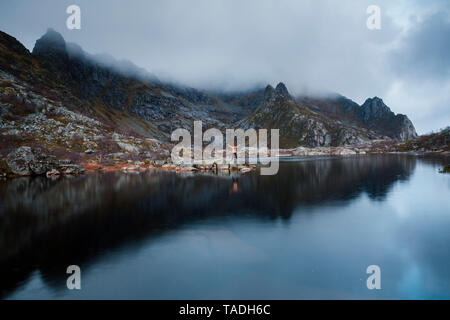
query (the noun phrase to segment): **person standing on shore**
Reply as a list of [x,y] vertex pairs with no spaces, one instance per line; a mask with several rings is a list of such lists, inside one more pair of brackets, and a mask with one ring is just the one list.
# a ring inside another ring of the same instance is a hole
[[228,144],[228,146],[232,148],[233,157],[236,161],[237,159],[237,146],[238,145],[234,144],[232,146]]

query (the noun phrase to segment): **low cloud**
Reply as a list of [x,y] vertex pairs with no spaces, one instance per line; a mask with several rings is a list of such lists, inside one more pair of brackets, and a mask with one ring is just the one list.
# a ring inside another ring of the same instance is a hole
[[433,80],[437,81],[446,80],[450,77],[450,21],[448,12],[443,11],[434,14],[428,17],[423,21],[414,21],[412,26],[400,43],[399,47],[391,52],[391,67],[401,77],[411,77],[424,80]]

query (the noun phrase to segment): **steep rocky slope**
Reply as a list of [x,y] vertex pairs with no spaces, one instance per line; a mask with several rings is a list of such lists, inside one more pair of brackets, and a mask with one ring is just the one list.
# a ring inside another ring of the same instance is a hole
[[341,121],[345,124],[368,129],[378,134],[386,136],[392,139],[405,140],[417,138],[417,134],[412,123],[406,115],[398,114],[394,114],[389,107],[384,104],[383,100],[377,97],[367,99],[364,104],[360,106],[353,101],[345,97],[338,95],[334,95],[329,97],[323,98],[300,97],[295,101],[306,106],[313,111],[320,113],[332,119]]
[[2,172],[20,174],[26,172],[39,173],[29,168],[30,164],[24,165],[14,159],[6,163],[7,155],[20,155],[25,151],[11,152],[24,145],[31,158],[36,156],[47,169],[59,168],[57,159],[85,162],[89,161],[104,162],[113,159],[131,160],[167,159],[170,149],[169,138],[172,131],[180,127],[192,130],[193,120],[202,120],[205,127],[213,126],[221,128],[247,115],[258,101],[254,92],[242,93],[238,96],[213,95],[189,88],[163,84],[155,77],[132,65],[120,63],[111,59],[99,62],[99,57],[90,55],[74,44],[67,44],[60,34],[51,29],[37,41],[32,54],[13,37],[0,31],[0,155]]
[[390,108],[385,105],[382,99],[375,97],[366,100],[359,110],[358,116],[368,128],[378,133],[384,134],[394,139],[407,140],[417,138],[417,133],[412,123],[406,115],[400,114],[396,114],[390,110]]
[[32,53],[13,37],[0,31],[0,158],[6,159],[9,153],[21,146],[32,147],[31,153],[39,159],[39,154],[49,155],[44,162],[53,163],[52,157],[80,162],[92,161],[103,162],[109,159],[142,160],[167,158],[170,150],[170,134],[177,128],[193,129],[193,121],[202,119],[204,128],[276,128],[280,129],[280,144],[282,148],[305,146],[306,147],[352,145],[366,144],[379,139],[408,139],[416,136],[413,125],[405,115],[395,115],[379,98],[369,99],[362,107],[347,98],[320,99],[307,97],[292,97],[283,83],[273,87],[230,93],[201,91],[196,89],[161,82],[157,77],[127,61],[118,61],[107,55],[94,55],[87,53],[78,45],[66,42],[60,34],[50,28],[36,43]]
[[[126,118],[130,114],[138,117],[151,126],[156,128],[156,138],[168,138],[175,128],[181,128],[192,129],[192,122],[200,118],[206,127],[216,127],[220,128],[247,115],[251,109],[253,92],[245,93],[239,97],[205,93],[196,89],[161,83],[155,76],[133,67],[123,70],[122,64],[107,59],[108,62],[101,61],[99,57],[91,55],[85,52],[77,45],[65,42],[61,35],[50,28],[47,33],[37,41],[32,55],[48,62],[48,68],[58,76],[58,80],[71,90],[73,94],[82,99],[98,105],[106,106],[114,112],[123,113]],[[146,128],[129,124],[130,128],[144,135],[148,135]]]
[[[73,93],[73,89],[65,85],[61,78],[65,74],[54,71],[48,61],[31,54],[14,38],[4,33],[0,33],[0,151],[2,173],[22,174],[27,173],[40,174],[73,162],[86,161],[90,159],[106,158],[115,158],[122,155],[128,158],[158,158],[163,154],[166,158],[168,154],[162,141],[149,138],[162,136],[156,126],[134,115],[116,112],[106,105],[92,102],[87,99],[82,99]],[[25,164],[20,161],[23,155],[30,161]],[[34,161],[38,162],[40,168],[34,169]],[[148,136],[142,135],[137,131],[144,131]],[[14,151],[17,147],[27,147],[23,149]],[[73,172],[74,166],[68,171]]]
[[291,148],[299,146],[317,147],[320,146],[331,146],[355,144],[364,144],[368,143],[372,140],[385,138],[383,136],[364,128],[357,127],[339,120],[328,117],[319,112],[314,111],[306,105],[295,101],[283,83],[279,83],[275,89],[271,85],[267,86],[264,96],[264,100],[260,107],[245,119],[237,124],[244,129],[253,128],[280,129],[280,145],[285,148]]

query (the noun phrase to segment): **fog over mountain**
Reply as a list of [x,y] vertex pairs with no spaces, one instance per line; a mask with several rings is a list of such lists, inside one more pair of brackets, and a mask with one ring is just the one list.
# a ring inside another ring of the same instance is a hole
[[[78,1],[82,14],[82,30],[70,30],[66,28],[66,7],[74,3],[70,1],[44,0],[40,1],[4,0],[0,2],[0,30],[16,36],[29,50],[33,49],[36,40],[50,27],[60,32],[68,42],[77,44],[90,53],[89,58],[125,73],[135,73],[145,77],[147,72],[161,80],[216,91],[244,91],[269,84],[285,83],[293,95],[313,95],[338,92],[362,105],[367,97],[383,97],[383,101],[397,112],[407,114],[414,123],[419,134],[447,126],[450,122],[450,61],[449,57],[450,39],[450,2],[445,0],[421,1],[376,1],[381,9],[381,30],[370,30],[365,26],[368,15],[365,11],[372,1],[333,0],[279,1],[208,1],[204,0],[184,1],[150,1],[136,0],[131,3],[118,0]],[[68,44],[69,54],[76,54],[77,46]]]

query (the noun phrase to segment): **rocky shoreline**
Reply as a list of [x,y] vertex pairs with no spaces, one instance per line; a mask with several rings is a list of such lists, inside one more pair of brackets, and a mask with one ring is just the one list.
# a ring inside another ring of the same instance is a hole
[[81,166],[72,162],[71,160],[62,159],[58,159],[54,156],[48,155],[44,153],[40,150],[25,146],[22,146],[9,153],[6,158],[0,160],[0,176],[5,177],[14,177],[40,175],[54,176],[63,174],[66,175],[75,175],[84,173],[86,170]]
[[[256,170],[257,166],[247,164],[241,165],[231,164],[218,164],[212,159],[205,160],[202,164],[180,164],[174,164],[170,158],[156,160],[152,159],[143,159],[139,160],[127,159],[126,154],[121,154],[121,156],[106,163],[102,163],[93,159],[85,159],[77,163],[72,160],[66,159],[59,159],[53,155],[48,155],[38,148],[34,149],[27,146],[21,146],[8,154],[4,159],[0,158],[0,178],[11,178],[29,176],[46,176],[50,178],[60,176],[69,176],[99,172],[106,172],[121,171],[127,173],[137,173],[152,170],[158,170],[180,172],[235,172],[246,173]],[[355,147],[344,146],[340,147],[324,147],[312,148],[300,147],[292,149],[281,149],[276,153],[281,157],[347,156],[375,154],[397,154],[401,153],[412,154],[439,154],[449,156],[450,152],[441,150],[426,150],[422,152],[404,151],[393,151],[392,148],[379,149],[372,146],[361,146]]]
[[446,131],[435,136],[418,138],[412,122],[405,115],[395,114],[379,97],[369,98],[362,106],[340,95],[324,98],[300,96],[294,98],[281,81],[274,89],[270,84],[251,91],[224,94],[161,83],[152,77],[140,78],[130,77],[112,68],[98,63],[80,48],[75,52],[59,33],[51,29],[37,41],[33,52],[29,52],[18,40],[0,30],[0,178],[27,176],[57,176],[110,171],[139,172],[147,170],[168,170],[178,172],[230,171],[247,172],[257,169],[255,165],[213,165],[214,158],[197,165],[174,165],[169,157],[173,145],[170,138],[175,128],[184,128],[191,132],[193,121],[202,120],[204,128],[218,128],[222,133],[227,128],[278,128],[280,132],[279,156],[351,156],[378,153],[413,151],[449,151],[450,137]]
[[434,149],[430,150],[426,149],[416,150],[399,150],[395,148],[389,147],[381,149],[369,146],[365,147],[349,147],[346,146],[342,147],[327,147],[309,148],[301,147],[294,149],[280,150],[280,155],[283,156],[348,156],[355,155],[378,154],[435,154],[450,155],[450,151],[443,149]]
[[70,176],[98,172],[110,172],[114,171],[131,172],[137,173],[149,170],[159,170],[181,172],[204,172],[211,171],[215,172],[234,171],[244,173],[252,171],[256,169],[256,165],[217,164],[211,159],[203,164],[185,165],[179,165],[173,164],[170,158],[163,160],[155,160],[149,159],[141,160],[123,159],[126,154],[120,157],[106,163],[101,163],[95,160],[84,160],[78,163],[68,159],[58,159],[52,155],[48,155],[40,149],[36,149],[26,146],[21,146],[8,154],[4,159],[0,159],[0,178],[12,178],[30,176],[46,176],[50,178],[60,176]]

